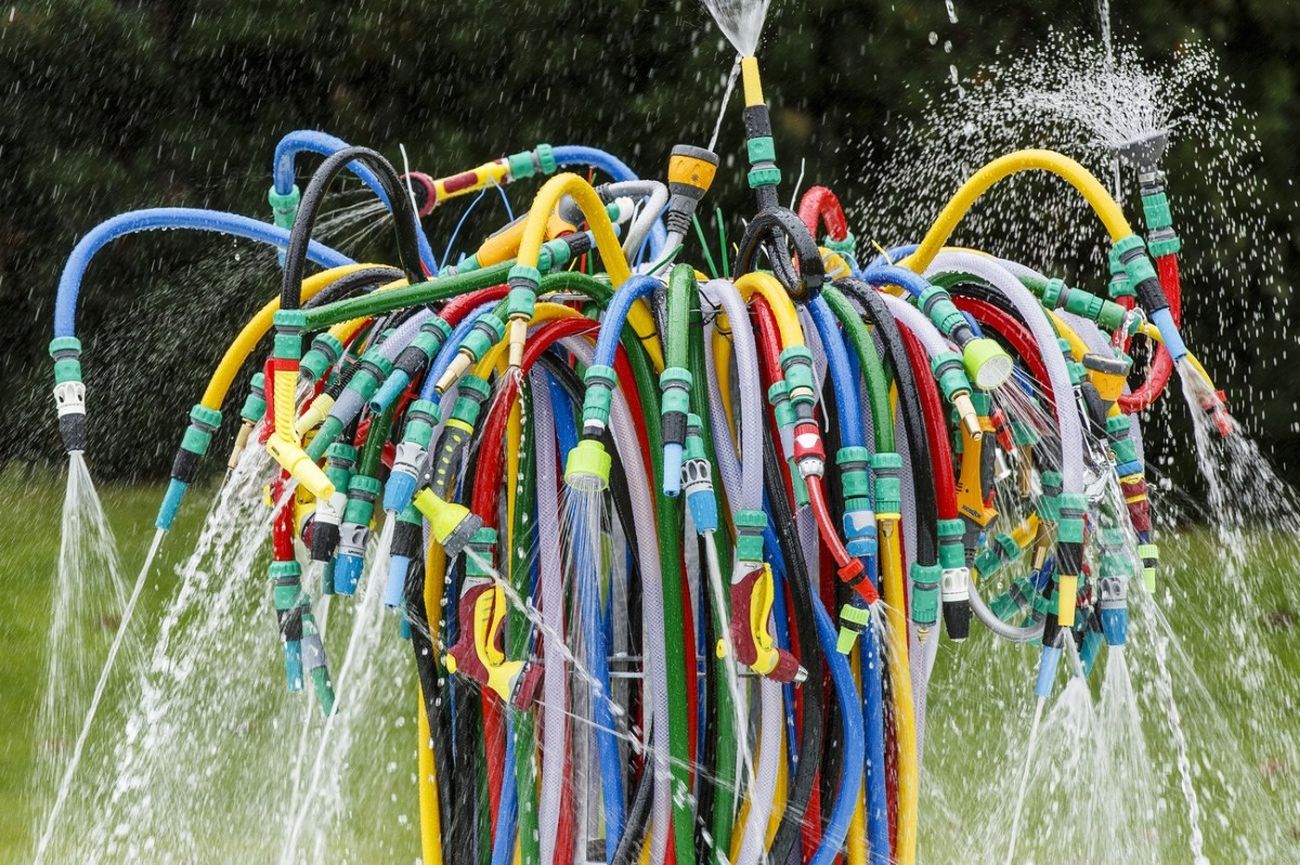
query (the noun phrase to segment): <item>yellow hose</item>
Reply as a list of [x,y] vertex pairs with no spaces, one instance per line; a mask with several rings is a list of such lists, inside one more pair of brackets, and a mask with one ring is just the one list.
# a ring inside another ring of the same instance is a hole
[[[244,326],[226,351],[213,373],[200,401],[203,406],[219,411],[234,379],[249,355],[273,325],[274,314],[279,308],[279,296],[262,307]],[[349,264],[316,273],[305,279],[302,284],[302,296],[304,301],[314,296],[336,280],[349,273],[375,265]]]
[[1030,170],[1041,170],[1053,173],[1070,183],[1090,204],[1110,235],[1112,242],[1131,235],[1133,231],[1120,206],[1095,177],[1076,161],[1053,151],[1037,149],[1027,149],[1008,154],[992,161],[972,175],[942,210],[926,234],[917,250],[900,263],[918,273],[923,272],[932,262],[975,201],[996,184],[1011,175]]
[[419,705],[417,713],[418,757],[418,770],[419,774],[418,793],[422,859],[423,865],[442,865],[441,831],[435,760],[431,745],[431,732],[422,689],[418,689]]
[[887,660],[898,763],[897,795],[898,799],[897,838],[893,861],[901,865],[915,865],[916,854],[919,784],[914,707],[908,655],[908,624],[905,614],[905,589],[901,566],[902,561],[898,515],[881,516],[877,514],[881,546],[881,562],[886,615],[888,625]]
[[571,196],[585,217],[613,287],[617,289],[630,275],[630,269],[604,205],[593,187],[577,174],[559,173],[544,184],[535,197],[527,217],[517,259],[518,263],[537,268],[549,218],[564,195]]
[[776,318],[782,344],[786,348],[805,345],[803,331],[794,305],[785,289],[775,277],[768,273],[755,271],[743,275],[735,282],[735,286],[747,304],[755,293],[761,296],[768,302]]

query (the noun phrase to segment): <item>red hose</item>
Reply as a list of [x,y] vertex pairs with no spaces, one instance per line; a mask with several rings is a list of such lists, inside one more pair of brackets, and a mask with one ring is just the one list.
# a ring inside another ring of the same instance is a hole
[[[1141,385],[1131,392],[1120,396],[1118,401],[1122,411],[1129,414],[1144,410],[1153,404],[1163,392],[1172,374],[1174,365],[1172,358],[1163,345],[1155,345],[1153,357],[1145,379]],[[1176,326],[1181,326],[1181,281],[1177,255],[1172,254],[1155,258],[1160,283],[1169,305],[1170,312]]]
[[819,225],[825,225],[827,234],[833,241],[841,241],[847,238],[848,232],[847,222],[840,201],[833,191],[823,186],[812,186],[801,197],[798,209],[798,215],[815,239],[818,235]]
[[959,519],[952,452],[944,411],[936,383],[929,369],[929,359],[918,337],[905,326],[900,329],[917,384],[931,458],[933,483],[939,519]]

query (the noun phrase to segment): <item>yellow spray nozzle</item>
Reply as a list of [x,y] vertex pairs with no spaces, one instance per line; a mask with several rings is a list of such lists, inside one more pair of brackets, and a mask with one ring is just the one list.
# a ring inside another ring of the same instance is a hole
[[752,55],[741,59],[741,68],[743,88],[746,107],[753,107],[765,104],[757,58]]
[[718,156],[710,150],[690,145],[677,145],[672,148],[669,160],[667,175],[670,187],[678,185],[698,191],[697,199],[710,188],[714,180],[718,164]]
[[335,491],[334,484],[329,480],[322,469],[311,459],[297,442],[278,434],[273,434],[267,439],[266,451],[308,492],[319,500],[331,498]]

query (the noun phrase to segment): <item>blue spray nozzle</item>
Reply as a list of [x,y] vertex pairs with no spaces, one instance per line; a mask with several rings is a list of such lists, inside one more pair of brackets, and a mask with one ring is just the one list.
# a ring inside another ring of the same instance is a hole
[[354,595],[360,580],[364,564],[363,557],[354,554],[344,553],[338,555],[335,560],[334,574],[334,588],[336,594],[345,595]]
[[405,595],[405,584],[411,561],[411,557],[405,555],[395,554],[391,556],[383,600],[384,604],[390,608],[397,608],[402,605]]
[[383,495],[383,507],[386,512],[397,513],[409,506],[415,494],[419,479],[407,472],[395,470],[389,476],[386,482]]
[[1128,612],[1125,607],[1113,608],[1102,607],[1099,611],[1099,616],[1104,636],[1108,645],[1114,647],[1121,647],[1125,645],[1127,640]]
[[164,531],[170,531],[182,501],[188,488],[188,483],[172,477],[165,494],[155,521],[155,528]]
[[679,443],[666,442],[663,447],[663,494],[671,498],[675,498],[681,493],[681,472],[683,456],[683,445]]
[[370,400],[368,405],[372,412],[379,413],[387,409],[402,393],[410,383],[410,375],[403,370],[399,368],[393,370]]

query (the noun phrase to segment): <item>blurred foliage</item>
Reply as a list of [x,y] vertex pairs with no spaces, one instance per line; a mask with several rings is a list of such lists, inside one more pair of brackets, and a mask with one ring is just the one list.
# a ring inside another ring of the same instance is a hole
[[[288,130],[313,127],[377,148],[398,162],[403,143],[414,167],[439,175],[540,142],[597,144],[617,153],[642,174],[657,174],[672,143],[708,141],[733,55],[698,0],[595,0],[549,4],[527,0],[363,0],[347,4],[244,0],[32,0],[0,9],[0,298],[0,334],[9,348],[0,359],[0,458],[41,459],[58,455],[46,346],[59,270],[75,239],[99,221],[125,209],[165,204],[213,207],[268,217],[265,199],[273,144]],[[922,117],[926,94],[942,94],[951,63],[965,71],[1035,44],[1052,28],[1097,33],[1098,13],[1090,0],[955,0],[960,21],[951,23],[943,0],[773,0],[761,51],[787,179],[805,173],[804,185],[831,181],[853,213],[870,212],[873,166],[891,163],[896,132]],[[98,257],[86,280],[79,316],[91,411],[93,468],[100,475],[156,476],[166,471],[187,411],[231,334],[276,287],[275,257],[264,250],[196,234],[154,235],[123,240]],[[1251,274],[1252,304],[1277,304],[1279,325],[1248,346],[1232,339],[1210,309],[1193,309],[1189,343],[1224,345],[1235,357],[1219,384],[1247,398],[1254,429],[1282,461],[1300,436],[1286,365],[1257,362],[1292,348],[1295,326],[1285,319],[1298,254],[1292,181],[1297,169],[1299,5],[1292,0],[1155,0],[1115,4],[1117,33],[1151,58],[1167,57],[1185,39],[1209,39],[1254,119],[1268,182],[1269,236],[1240,242],[1285,244],[1282,274]],[[738,214],[748,206],[739,171],[725,172],[712,200]],[[447,206],[427,221],[435,245],[449,233],[462,208]],[[734,103],[718,145],[734,161],[741,145]],[[1177,206],[1197,208],[1213,189],[1194,187]],[[389,238],[380,236],[370,253],[391,258]],[[470,221],[465,237],[472,239],[488,225]]]

